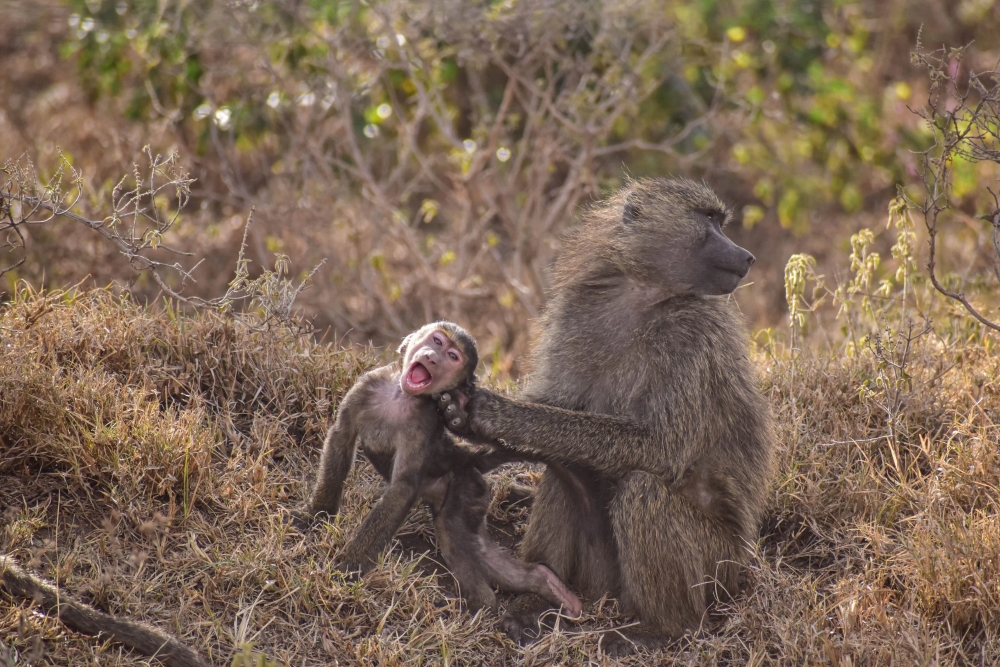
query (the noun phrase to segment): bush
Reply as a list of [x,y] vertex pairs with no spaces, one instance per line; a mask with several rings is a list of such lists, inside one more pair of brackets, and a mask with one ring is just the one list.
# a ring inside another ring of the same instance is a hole
[[[226,290],[248,210],[257,208],[247,256],[257,266],[272,266],[274,252],[292,258],[297,276],[328,258],[301,304],[318,324],[357,340],[386,343],[436,316],[481,325],[477,333],[500,373],[518,373],[527,349],[528,323],[544,303],[549,264],[577,208],[619,184],[626,169],[634,175],[678,173],[704,177],[745,215],[732,235],[758,256],[753,289],[737,295],[755,325],[773,325],[784,317],[780,270],[791,253],[808,251],[826,270],[853,233],[879,216],[899,185],[918,184],[918,152],[932,144],[932,133],[907,107],[921,104],[928,82],[907,58],[923,22],[926,43],[968,44],[969,67],[984,69],[996,62],[996,17],[979,3],[923,2],[929,20],[901,5],[774,0],[481,3],[341,2],[174,3],[50,0],[33,4],[2,28],[19,54],[0,100],[20,131],[0,137],[0,153],[13,157],[25,150],[48,172],[54,171],[56,145],[86,177],[77,212],[98,222],[108,215],[111,189],[146,143],[165,156],[177,150],[194,179],[190,202],[164,243],[205,259],[184,292],[210,298]],[[60,287],[91,275],[99,285],[133,278],[116,252],[63,227],[30,229],[28,261],[6,277],[8,292],[20,277]],[[972,216],[986,214],[993,201],[975,183],[991,176],[987,165],[956,162],[956,210]],[[959,220],[958,260],[945,271],[981,273],[990,225]],[[163,287],[146,275],[128,286],[140,297],[153,298]],[[154,256],[169,264],[177,260],[165,251]]]
[[[0,313],[5,352],[0,364],[0,502],[5,508],[0,549],[112,612],[147,620],[176,633],[220,664],[255,651],[281,664],[494,664],[507,664],[515,653],[489,612],[473,617],[460,610],[450,577],[442,571],[426,511],[415,512],[382,562],[361,582],[349,582],[330,564],[378,495],[377,475],[363,462],[351,474],[342,515],[302,535],[285,527],[286,510],[304,501],[332,407],[361,371],[377,362],[372,352],[315,343],[294,329],[257,327],[232,316],[140,307],[107,291],[32,293],[21,289]],[[1000,482],[1000,365],[990,344],[911,331],[905,361],[887,337],[846,357],[840,350],[794,354],[774,339],[754,349],[780,427],[780,472],[768,521],[751,563],[747,593],[713,612],[704,634],[666,648],[655,660],[694,664],[745,662],[866,664],[997,661],[1000,534],[993,495]],[[139,660],[85,637],[65,635],[57,621],[25,613],[31,603],[0,604],[0,626],[14,652],[29,652],[38,635],[50,664],[139,664]],[[523,659],[532,664],[596,661],[599,631],[624,622],[613,603],[590,600],[580,634],[563,629],[524,651]],[[527,513],[493,503],[490,523],[508,545],[522,528]],[[514,465],[493,479],[499,501],[513,477],[532,478],[533,468]],[[888,361],[904,362],[905,375],[895,374]],[[650,664],[642,655],[619,664]]]

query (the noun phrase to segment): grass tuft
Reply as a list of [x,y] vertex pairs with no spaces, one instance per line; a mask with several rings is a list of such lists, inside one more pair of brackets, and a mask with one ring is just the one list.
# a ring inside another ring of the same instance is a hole
[[[465,613],[442,566],[425,509],[415,511],[379,565],[360,582],[349,581],[330,564],[379,494],[377,475],[364,463],[351,474],[341,515],[303,534],[286,526],[283,513],[304,500],[335,405],[359,374],[380,361],[374,350],[322,344],[279,327],[257,329],[234,317],[142,308],[105,290],[17,294],[0,312],[0,485],[0,549],[106,611],[148,621],[177,635],[220,665],[258,664],[260,655],[280,665],[484,665],[613,664],[598,653],[600,630],[627,624],[612,600],[589,601],[581,625],[560,621],[556,632],[523,651],[503,638],[494,615]],[[824,664],[995,664],[1000,662],[1000,450],[1000,361],[990,348],[975,341],[947,346],[931,334],[915,341],[904,383],[886,387],[878,357],[863,351],[849,357],[767,350],[756,357],[779,424],[780,466],[768,519],[752,552],[745,593],[713,610],[701,635],[614,664]],[[32,604],[0,596],[0,662],[33,659],[44,665],[143,665],[155,662],[65,629],[58,621],[31,613]],[[494,502],[489,515],[500,540],[515,544],[529,512]],[[530,482],[538,469],[508,466],[492,481],[502,497],[514,479]]]

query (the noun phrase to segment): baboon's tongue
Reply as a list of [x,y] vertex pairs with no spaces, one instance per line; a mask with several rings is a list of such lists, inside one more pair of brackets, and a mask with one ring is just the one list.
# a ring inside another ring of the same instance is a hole
[[423,384],[429,381],[431,377],[429,371],[421,364],[417,363],[411,368],[409,380],[411,384],[418,386]]

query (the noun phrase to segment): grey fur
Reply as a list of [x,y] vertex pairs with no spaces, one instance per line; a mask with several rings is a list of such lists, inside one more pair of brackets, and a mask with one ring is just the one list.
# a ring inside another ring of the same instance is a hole
[[[456,403],[444,401],[445,418],[466,417],[468,437],[549,463],[538,488],[522,550],[524,559],[547,563],[562,580],[591,600],[614,595],[641,623],[628,639],[653,646],[699,627],[710,603],[738,591],[741,566],[757,534],[772,476],[773,438],[768,405],[760,394],[756,372],[748,357],[748,333],[735,303],[728,295],[753,263],[753,256],[727,239],[720,229],[732,214],[708,187],[689,180],[650,179],[632,182],[588,214],[556,266],[554,288],[542,321],[542,335],[534,353],[534,370],[521,397],[514,399],[476,388],[464,410]],[[524,642],[535,629],[538,610],[544,607],[537,598],[521,597],[508,612],[504,626],[513,637]],[[603,645],[614,653],[630,650],[631,643],[609,635]]]
[[[445,560],[459,584],[460,592],[472,609],[497,606],[491,584],[512,592],[532,591],[557,605],[564,605],[571,615],[579,615],[583,604],[543,565],[525,564],[504,551],[488,537],[485,520],[491,492],[481,473],[510,457],[486,452],[480,454],[459,446],[445,431],[444,423],[430,396],[413,396],[399,390],[404,366],[394,363],[366,373],[345,396],[325,442],[316,486],[301,521],[319,513],[336,514],[339,510],[343,486],[359,447],[389,484],[381,498],[344,550],[340,560],[346,571],[366,571],[385,548],[417,500],[425,501],[433,513],[435,530]],[[466,363],[463,370],[441,389],[468,389],[472,386],[477,355],[474,340],[463,329],[449,322],[440,322],[424,327],[406,338],[400,350],[408,360],[413,346],[435,331],[444,331],[462,351]]]

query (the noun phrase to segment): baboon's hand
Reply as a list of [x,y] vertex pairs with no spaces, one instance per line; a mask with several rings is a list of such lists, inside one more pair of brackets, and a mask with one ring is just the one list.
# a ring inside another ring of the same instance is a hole
[[289,511],[285,518],[285,522],[296,529],[303,530],[307,529],[317,522],[318,517],[304,509],[300,508],[296,508]]
[[501,628],[509,638],[521,646],[525,646],[534,642],[539,638],[541,630],[541,614],[547,610],[551,609],[551,604],[534,593],[528,593],[517,597],[510,604],[500,622]]
[[442,394],[437,402],[447,427],[453,432],[474,442],[487,441],[492,445],[506,448],[503,442],[492,442],[496,437],[500,408],[506,399],[487,389],[477,388],[468,396],[455,389]]
[[360,580],[371,568],[374,564],[374,560],[352,553],[348,548],[348,552],[342,554],[335,560],[336,568],[342,572],[345,580],[350,583]]
[[447,428],[458,435],[468,435],[470,431],[470,416],[467,410],[470,398],[463,395],[459,390],[451,390],[440,395],[438,399],[438,407],[445,421]]

